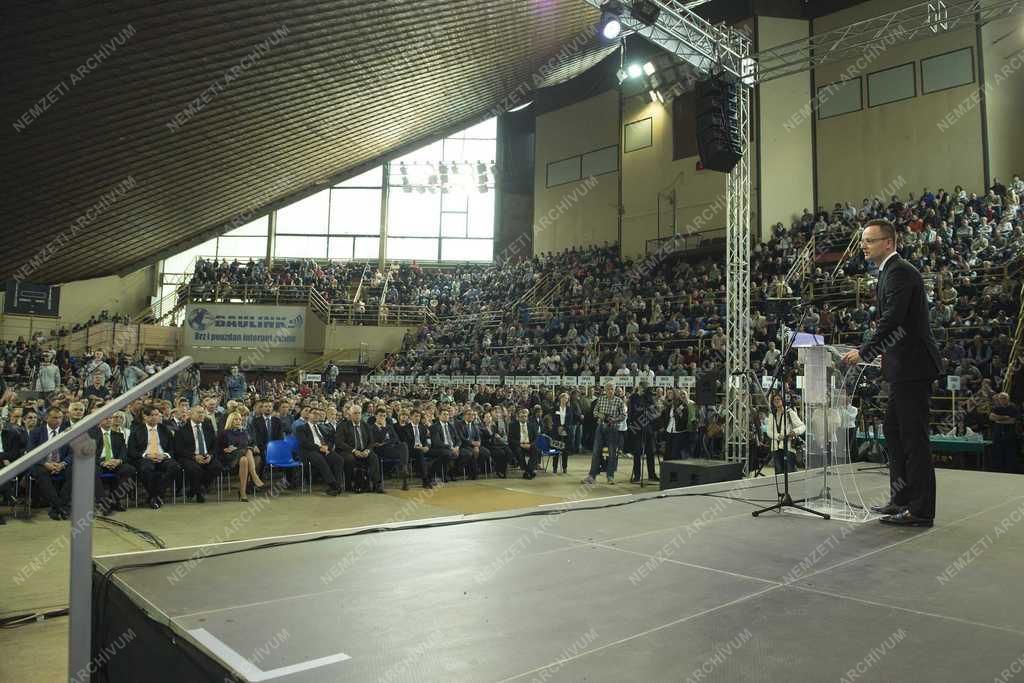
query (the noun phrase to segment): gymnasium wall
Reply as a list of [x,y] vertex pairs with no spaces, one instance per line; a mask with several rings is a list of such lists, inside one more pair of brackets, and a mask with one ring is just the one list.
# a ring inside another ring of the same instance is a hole
[[[911,42],[883,45],[854,59],[823,65],[813,72],[819,107],[834,108],[843,95],[831,84],[860,76],[861,109],[815,120],[816,144],[818,204],[830,209],[835,202],[853,201],[858,207],[863,198],[880,194],[920,194],[922,188],[951,190],[957,183],[969,190],[981,190],[984,182],[981,115],[978,106],[962,112],[954,126],[943,127],[944,117],[979,88],[976,71],[972,83],[922,95],[921,60],[969,47],[977,66],[976,29],[970,27]],[[914,4],[906,1],[873,0],[812,21],[812,33],[817,34]],[[872,94],[890,91],[887,82],[890,77],[913,73],[913,83],[906,99],[883,103],[875,96],[869,101],[868,81],[871,73],[877,73],[871,80],[878,84]],[[803,116],[806,110],[798,112],[789,125],[807,126],[813,123]],[[892,69],[910,63],[905,72]]]
[[[763,83],[758,90],[760,118],[761,140],[757,162],[762,180],[761,207],[761,235],[763,239],[770,235],[770,227],[780,221],[788,229],[793,218],[805,208],[814,209],[814,179],[812,126],[805,120],[802,125],[793,125],[791,120],[797,107],[810,101],[810,74],[803,72]],[[809,21],[768,17],[758,17],[758,49],[766,49],[807,37],[809,33]]]
[[[989,138],[989,163],[990,179],[997,178],[1006,185],[1014,173],[1024,175],[1024,61],[1024,17],[1018,15],[991,23],[981,29],[981,40],[985,77],[984,97]],[[974,98],[961,103],[963,107],[977,108]]]
[[619,99],[617,90],[612,89],[557,110],[538,115],[536,125],[533,231],[533,253],[560,251],[571,246],[599,245],[619,239],[616,209],[618,201],[618,171],[592,176],[582,176],[577,180],[558,184],[559,176],[554,178],[556,183],[549,187],[549,165],[613,146],[618,144],[618,115]]

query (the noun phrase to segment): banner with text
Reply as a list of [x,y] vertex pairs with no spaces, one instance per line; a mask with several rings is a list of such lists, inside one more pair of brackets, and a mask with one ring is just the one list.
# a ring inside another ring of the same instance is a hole
[[189,304],[186,308],[186,333],[185,346],[216,347],[224,348],[231,347],[277,349],[305,349],[305,308],[296,306],[204,304]]

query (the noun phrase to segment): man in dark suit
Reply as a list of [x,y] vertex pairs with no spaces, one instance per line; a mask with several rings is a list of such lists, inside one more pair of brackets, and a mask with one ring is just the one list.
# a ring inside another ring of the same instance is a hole
[[928,424],[931,384],[940,375],[941,361],[930,327],[929,312],[923,280],[919,272],[896,252],[896,236],[893,224],[885,220],[874,220],[865,227],[861,241],[864,257],[879,266],[877,297],[880,319],[874,336],[858,349],[848,352],[843,359],[847,363],[869,362],[881,353],[883,378],[890,383],[890,394],[884,424],[890,463],[891,498],[888,504],[871,508],[875,512],[887,515],[881,519],[882,523],[906,526],[932,526],[935,512],[936,489],[934,468],[930,452]]
[[299,445],[299,458],[310,467],[315,467],[327,484],[327,496],[338,496],[341,492],[341,480],[343,475],[344,463],[343,459],[335,450],[334,441],[328,439],[321,429],[321,425],[324,415],[323,411],[317,409],[310,412],[309,420],[295,428],[295,432]]
[[[96,497],[100,509],[106,513],[113,511],[126,511],[120,499],[126,495],[134,479],[136,468],[128,462],[128,451],[123,433],[111,431],[112,417],[108,415],[102,419],[99,426],[88,430],[95,442],[97,480]],[[103,486],[104,480],[99,476],[105,473],[116,474],[116,482],[108,493]]]
[[518,410],[518,419],[510,424],[508,428],[508,444],[516,460],[523,472],[523,479],[531,479],[536,476],[535,472],[540,460],[540,454],[535,444],[538,432],[536,423],[529,420],[529,411],[525,408]]
[[141,408],[141,419],[133,422],[127,445],[127,449],[129,461],[138,471],[148,495],[148,504],[153,509],[159,509],[163,503],[162,498],[163,492],[171,482],[180,481],[181,473],[181,465],[171,457],[174,450],[174,441],[170,430],[161,423],[161,414],[159,409],[151,405]]
[[[68,445],[50,453],[45,460],[31,467],[29,471],[40,495],[50,506],[49,517],[55,520],[68,519],[70,515],[71,477],[71,451]],[[31,434],[28,449],[31,450],[53,438],[63,431],[64,415],[60,408],[52,407],[47,411],[44,423],[39,425]],[[62,481],[54,481],[54,475],[62,475]]]
[[[468,453],[460,448],[462,443],[454,424],[450,423],[450,408],[442,407],[438,414],[438,421],[433,424],[430,431],[431,453],[439,451],[439,456],[447,457],[448,461],[454,464],[451,470],[460,467],[468,474],[470,465]],[[453,474],[450,470],[449,476]]]
[[456,424],[462,444],[459,452],[465,452],[470,473],[470,479],[475,480],[480,472],[493,469],[491,465],[491,454],[488,448],[482,445],[482,427],[477,418],[474,410],[467,408],[463,414],[463,419]]
[[[0,430],[0,468],[5,467],[22,456],[25,452],[26,440],[21,430],[9,425]],[[0,486],[0,505],[6,505],[12,503],[17,494],[12,481]],[[4,517],[0,514],[0,525],[5,523]]]
[[221,463],[215,454],[216,440],[214,429],[207,419],[206,409],[200,405],[192,407],[189,422],[179,429],[174,438],[175,458],[181,466],[190,485],[190,496],[194,496],[197,503],[204,503],[207,486],[221,472]]
[[362,419],[362,409],[358,403],[353,403],[350,409],[349,419],[341,423],[337,429],[336,444],[336,450],[343,457],[346,488],[350,487],[353,480],[353,471],[357,462],[362,466],[367,468],[371,485],[375,492],[382,493],[380,461],[377,454],[373,452],[371,434],[368,426]]
[[401,490],[408,490],[408,473],[409,453],[407,445],[400,439],[395,428],[388,420],[388,410],[382,406],[375,411],[375,420],[370,426],[372,447],[382,464],[387,460],[396,460],[400,463],[402,481]]
[[260,454],[266,454],[267,446],[268,441],[280,440],[284,438],[284,432],[280,418],[273,414],[273,403],[268,400],[260,401],[251,423],[252,431],[254,436],[255,446]]
[[438,458],[434,458],[429,473],[427,468],[426,457],[430,451],[429,427],[421,423],[421,412],[413,410],[409,421],[404,420],[404,413],[400,419],[400,424],[397,429],[400,439],[404,442],[411,457],[416,459],[422,482],[423,488],[429,489],[433,487],[432,480],[434,476],[440,476],[442,461]]

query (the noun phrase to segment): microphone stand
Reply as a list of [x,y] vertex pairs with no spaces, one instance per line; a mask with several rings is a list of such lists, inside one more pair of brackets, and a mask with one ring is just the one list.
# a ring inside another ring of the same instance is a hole
[[[779,502],[773,505],[753,511],[752,516],[757,517],[762,513],[774,510],[780,512],[785,508],[791,508],[822,517],[827,520],[831,518],[829,514],[798,505],[807,499],[794,500],[790,494],[788,473],[789,467],[789,440],[788,433],[784,433],[782,441],[783,445],[782,458],[784,481],[783,491],[779,495]],[[782,402],[782,411],[781,424],[786,427],[788,420],[788,409],[785,386],[779,379],[788,354],[792,349],[792,345],[795,339],[796,332],[802,327],[807,312],[804,311],[797,325],[797,329],[792,332],[789,341],[789,348],[786,348],[785,339],[782,340],[783,348],[771,382],[772,390],[778,384],[779,392]],[[770,404],[769,418],[774,420],[775,416]]]

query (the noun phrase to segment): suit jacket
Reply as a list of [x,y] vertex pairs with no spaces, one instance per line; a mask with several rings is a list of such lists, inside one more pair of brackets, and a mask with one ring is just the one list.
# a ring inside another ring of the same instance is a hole
[[[127,447],[128,458],[133,461],[141,459],[144,455],[148,447],[148,427],[144,422],[138,421],[133,424],[128,440]],[[169,455],[175,455],[174,436],[165,424],[160,423],[156,427],[161,450]]]
[[[189,460],[193,459],[196,452],[196,445],[191,420],[178,430],[174,437],[174,448],[173,453],[178,459]],[[216,455],[217,442],[213,427],[207,418],[202,424],[204,438],[207,454]]]
[[394,446],[402,443],[394,427],[390,424],[385,424],[384,428],[378,427],[375,422],[369,426],[371,437],[373,447],[390,446]]
[[926,380],[932,380],[939,376],[942,363],[930,326],[929,311],[922,277],[915,267],[896,253],[885,265],[879,277],[877,296],[880,318],[875,334],[859,350],[863,359],[869,362],[882,353],[882,372],[884,379],[892,383]]
[[[351,454],[356,448],[356,443],[355,432],[351,420],[346,420],[339,425],[336,434],[335,448],[341,455],[346,456]],[[365,422],[360,421],[357,427],[359,431],[362,448],[361,451],[371,447],[372,438],[369,427]]]
[[[294,435],[297,437],[300,453],[322,453],[316,443],[312,431],[312,425],[309,423],[303,423],[295,428]],[[327,439],[323,429],[323,425],[319,425],[320,429],[319,432],[321,444],[328,447],[328,452],[334,448],[334,442]]]
[[252,417],[251,429],[254,439],[255,445],[260,449],[261,453],[265,453],[267,449],[267,442],[274,440],[280,440],[284,438],[284,432],[280,417],[275,416],[271,416],[270,432],[268,433],[266,421],[262,415]]
[[[112,457],[120,460],[124,462],[128,462],[128,451],[124,435],[114,430],[110,430],[110,436]],[[96,446],[96,452],[95,450],[97,464],[99,464],[103,451],[103,440],[102,429],[99,427],[94,427],[87,432],[94,438]]]
[[420,444],[429,448],[431,444],[430,438],[429,429],[421,424],[414,424],[408,423],[397,428],[399,437],[407,446],[410,454],[418,453],[414,447],[416,442],[414,434],[418,435]]
[[[509,434],[508,445],[515,451],[521,450],[521,423],[517,420],[509,424]],[[531,445],[535,442],[538,432],[536,421],[528,421],[527,426],[528,434]]]
[[472,426],[475,431],[475,438],[471,438],[470,427],[470,423],[463,421],[456,422],[457,429],[459,430],[459,438],[467,447],[471,446],[471,441],[483,441],[482,430],[482,422],[478,421],[473,421]]
[[[431,427],[430,432],[431,445],[435,448],[444,448],[444,443],[443,432],[440,421],[435,421]],[[453,447],[457,449],[461,447],[462,443],[458,430],[453,422],[448,421],[448,432],[451,443],[450,447]]]
[[[30,433],[29,451],[49,440],[49,428],[45,423],[41,423]],[[63,446],[59,452],[60,462],[64,463],[66,467],[70,467],[72,463],[72,459],[70,446]],[[62,425],[58,432],[66,431],[66,427]]]
[[3,450],[0,453],[0,461],[5,460],[13,461],[19,458],[24,454],[26,446],[26,440],[23,430],[4,427],[0,436]]

